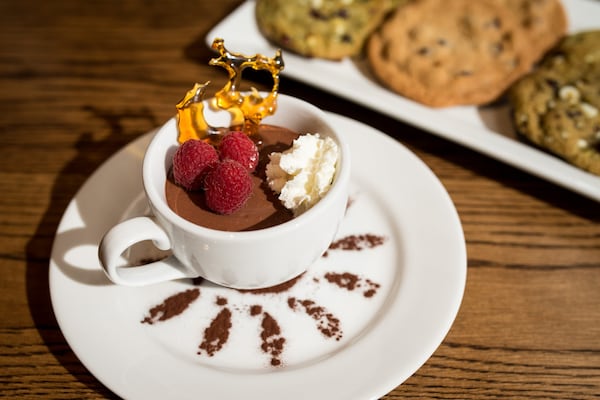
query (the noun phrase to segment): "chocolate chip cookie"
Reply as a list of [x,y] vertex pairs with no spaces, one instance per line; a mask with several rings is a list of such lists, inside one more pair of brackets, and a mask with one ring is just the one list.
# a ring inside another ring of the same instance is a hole
[[367,57],[375,77],[385,86],[407,97],[429,106],[440,107],[464,104],[478,105],[493,101],[509,87],[511,83],[530,68],[531,62],[526,46],[532,45],[520,39],[524,33],[517,14],[511,12],[497,0],[455,0],[451,1],[437,0],[416,0],[394,10],[380,28],[371,34],[367,46]]
[[532,63],[538,62],[547,51],[555,45],[567,33],[567,19],[565,11],[560,0],[496,0],[517,16],[524,33],[524,36],[520,39],[529,44],[527,54],[530,58]]

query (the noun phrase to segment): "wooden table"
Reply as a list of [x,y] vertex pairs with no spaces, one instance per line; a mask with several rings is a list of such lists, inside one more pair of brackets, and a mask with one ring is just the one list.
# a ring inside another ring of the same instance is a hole
[[[49,258],[55,232],[66,206],[93,171],[123,146],[161,124],[174,114],[174,105],[195,81],[212,80],[218,88],[226,81],[221,70],[206,64],[213,55],[204,43],[204,36],[241,1],[171,1],[153,2],[137,0],[91,2],[62,0],[58,1],[0,2],[0,237],[1,298],[0,307],[0,396],[8,398],[115,398],[114,394],[85,369],[66,342],[52,312],[48,284]],[[306,85],[284,78],[281,91],[310,101],[320,107],[367,123],[397,139],[420,157],[442,181],[458,210],[466,238],[468,258],[468,276],[463,303],[451,331],[431,358],[413,376],[382,398],[451,398],[592,399],[600,396],[600,204],[462,147]],[[259,78],[254,86],[268,88]]]

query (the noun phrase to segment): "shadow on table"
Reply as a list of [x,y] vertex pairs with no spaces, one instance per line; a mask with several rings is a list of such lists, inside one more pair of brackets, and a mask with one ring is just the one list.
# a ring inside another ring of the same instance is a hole
[[[48,207],[26,248],[27,265],[26,276],[27,295],[31,314],[36,327],[49,350],[63,367],[76,379],[90,389],[107,398],[118,398],[89,373],[70,348],[61,332],[52,308],[50,296],[48,266],[53,243],[58,226],[65,210],[80,188],[94,171],[115,152],[144,132],[125,132],[122,122],[127,119],[138,119],[150,129],[159,125],[149,109],[142,109],[122,112],[100,110],[85,106],[84,110],[96,118],[100,119],[109,126],[109,135],[101,139],[95,139],[90,131],[81,133],[75,145],[76,154],[58,174],[53,186]],[[61,271],[80,280],[98,281],[105,278],[88,274],[103,275],[102,271],[77,271],[74,266],[62,265]],[[88,210],[80,215],[84,222],[93,217]],[[77,232],[73,232],[73,237],[80,245],[86,237],[77,237]]]

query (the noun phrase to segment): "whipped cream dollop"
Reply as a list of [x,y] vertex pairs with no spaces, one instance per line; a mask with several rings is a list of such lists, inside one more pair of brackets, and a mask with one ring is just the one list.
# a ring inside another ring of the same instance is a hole
[[294,215],[299,215],[313,206],[327,193],[332,184],[339,155],[338,146],[334,140],[328,137],[322,138],[318,133],[312,134],[308,133],[298,137],[289,149],[283,152],[274,152],[269,155],[270,160],[266,167],[267,182],[272,190],[279,195],[279,199],[285,207],[293,211]]

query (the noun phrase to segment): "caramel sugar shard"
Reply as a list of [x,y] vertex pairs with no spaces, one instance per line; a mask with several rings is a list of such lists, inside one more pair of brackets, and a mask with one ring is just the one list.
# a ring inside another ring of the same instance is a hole
[[195,83],[194,87],[188,91],[184,97],[176,106],[177,111],[178,141],[181,144],[190,139],[205,139],[208,134],[212,129],[208,124],[204,116],[204,108],[203,99],[206,88],[210,82],[210,80],[203,84]]
[[[223,39],[217,38],[213,41],[212,48],[219,53],[219,57],[210,60],[208,65],[220,66],[226,69],[230,78],[223,88],[216,93],[209,105],[213,110],[224,110],[230,113],[231,118],[230,127],[240,127],[249,136],[257,134],[259,125],[264,117],[274,114],[277,108],[277,99],[279,84],[279,75],[284,66],[281,50],[277,50],[275,56],[271,58],[260,54],[249,56],[238,53],[231,52],[225,48]],[[179,133],[178,140],[180,144],[190,139],[198,139],[213,143],[217,142],[222,130],[209,124],[204,114],[205,108],[204,97],[209,81],[203,84],[196,83],[193,87],[176,106],[177,110],[177,124]],[[258,70],[265,70],[271,73],[273,81],[272,89],[265,98],[254,88],[248,93],[241,92],[239,88],[243,70],[248,67]]]
[[[256,133],[263,118],[275,113],[277,106],[276,102],[279,85],[279,74],[285,68],[281,50],[277,50],[275,56],[271,58],[260,54],[249,56],[229,51],[225,47],[223,38],[215,38],[211,48],[219,53],[219,57],[211,59],[209,64],[225,68],[229,75],[229,81],[215,96],[216,106],[221,109],[230,110],[234,119],[232,125],[242,123],[241,119],[243,116],[243,129],[247,134],[252,135]],[[273,84],[271,91],[264,99],[255,88],[248,94],[242,93],[239,88],[243,70],[248,67],[257,70],[265,70],[271,73]]]

